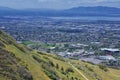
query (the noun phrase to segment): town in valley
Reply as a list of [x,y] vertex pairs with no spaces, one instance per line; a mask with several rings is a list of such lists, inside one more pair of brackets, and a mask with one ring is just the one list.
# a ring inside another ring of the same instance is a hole
[[83,20],[59,19],[48,17],[41,17],[17,16],[5,16],[1,18],[0,19],[0,28],[16,39],[18,43],[26,45],[28,48],[35,49],[41,51],[59,55],[63,57],[78,60],[80,60],[91,63],[92,64],[98,64],[102,63],[114,68],[120,69],[120,21],[116,21],[104,20],[106,21],[100,20],[86,20],[88,21]]

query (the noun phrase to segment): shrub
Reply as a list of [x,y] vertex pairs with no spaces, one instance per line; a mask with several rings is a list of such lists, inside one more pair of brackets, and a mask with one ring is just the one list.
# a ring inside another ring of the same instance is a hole
[[66,68],[66,73],[72,72],[73,74],[74,70],[72,68],[68,68],[67,70]]
[[35,59],[37,62],[42,63],[40,62],[47,63],[45,61],[41,59],[34,55],[32,56],[34,60]]
[[43,55],[45,55],[45,53],[39,51],[36,53]]
[[5,47],[4,43],[0,41],[0,47]]
[[65,62],[64,58],[58,55],[57,54],[57,58],[56,56],[52,58]]
[[54,80],[58,80],[58,78],[59,78],[57,74],[52,68],[51,66],[50,68],[48,64],[44,64],[43,62],[42,67],[43,69],[46,74],[50,79]]
[[33,78],[31,74],[27,71],[25,67],[19,67],[18,70],[18,74],[19,72],[20,76],[26,80],[33,80]]
[[49,61],[49,63],[53,68],[55,66],[53,62],[51,61]]
[[108,71],[107,66],[103,64],[99,64],[101,65],[98,65],[100,69],[104,70],[105,72]]

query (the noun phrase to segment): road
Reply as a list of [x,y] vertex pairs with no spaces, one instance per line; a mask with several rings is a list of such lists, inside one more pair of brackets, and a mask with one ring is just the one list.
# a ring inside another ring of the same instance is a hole
[[70,64],[81,76],[86,80],[90,80],[81,72],[73,65],[69,62],[67,63]]

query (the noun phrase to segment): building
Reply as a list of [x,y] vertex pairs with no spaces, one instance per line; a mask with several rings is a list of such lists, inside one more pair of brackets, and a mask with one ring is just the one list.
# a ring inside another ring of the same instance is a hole
[[112,59],[112,61],[116,61],[116,60],[113,56],[109,55],[105,56],[99,56],[98,59],[107,61],[111,61]]
[[120,55],[120,50],[118,49],[106,48],[101,48],[101,51],[104,51],[105,54],[114,55]]

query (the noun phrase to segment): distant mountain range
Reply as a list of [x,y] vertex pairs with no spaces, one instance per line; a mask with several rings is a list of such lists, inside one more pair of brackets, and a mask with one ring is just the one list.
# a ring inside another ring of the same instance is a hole
[[55,10],[41,9],[31,9],[17,10],[5,7],[0,7],[0,15],[24,15],[28,16],[26,15],[31,16],[60,16],[69,17],[73,16],[71,17],[76,16],[111,16],[116,17],[120,16],[120,8],[111,7],[97,6],[95,7],[79,7],[63,10]]

